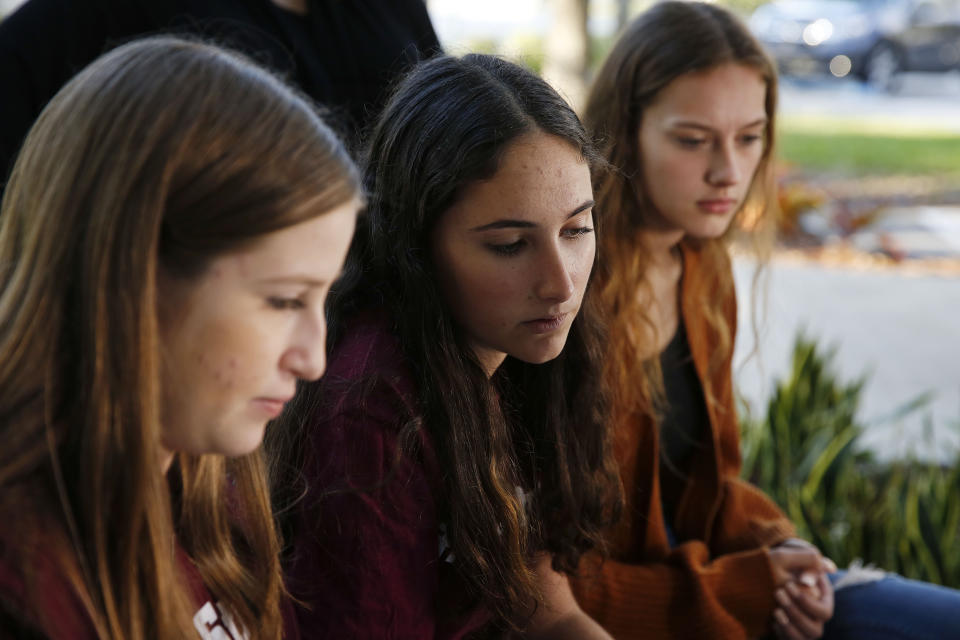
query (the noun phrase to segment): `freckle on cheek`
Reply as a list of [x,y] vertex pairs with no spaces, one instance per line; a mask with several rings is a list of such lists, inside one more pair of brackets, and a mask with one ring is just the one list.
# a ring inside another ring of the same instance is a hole
[[224,388],[229,389],[233,388],[235,385],[235,376],[233,371],[227,371],[220,369],[213,369],[211,373],[216,383]]

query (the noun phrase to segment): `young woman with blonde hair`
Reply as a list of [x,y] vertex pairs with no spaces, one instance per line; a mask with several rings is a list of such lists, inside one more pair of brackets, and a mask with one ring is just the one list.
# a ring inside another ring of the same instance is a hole
[[771,631],[781,638],[852,637],[891,638],[947,637],[960,626],[960,608],[954,591],[891,578],[833,590],[843,575],[809,543],[795,539],[793,525],[766,495],[740,478],[739,431],[732,382],[732,357],[737,324],[736,296],[726,241],[739,220],[749,219],[756,240],[769,230],[774,198],[773,165],[777,79],[774,66],[744,25],[725,9],[700,2],[661,2],[637,18],[623,33],[597,75],[583,118],[614,169],[596,183],[597,204],[609,224],[601,241],[601,300],[611,320],[605,377],[612,389],[616,446],[627,508],[619,524],[610,531],[612,559],[604,563],[584,563],[574,586],[581,606],[618,638],[757,638]]
[[325,369],[323,299],[346,254],[359,204],[359,176],[342,146],[309,103],[270,74],[229,52],[202,44],[163,37],[124,45],[92,63],[54,97],[30,132],[11,175],[0,215],[0,566],[0,627],[7,633],[70,639],[281,638],[284,591],[264,469],[258,448],[266,424],[293,394],[297,379],[316,379]]

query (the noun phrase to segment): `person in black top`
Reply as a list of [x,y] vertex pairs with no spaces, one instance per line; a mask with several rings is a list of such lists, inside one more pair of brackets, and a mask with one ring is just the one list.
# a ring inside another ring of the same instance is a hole
[[138,36],[162,33],[197,36],[238,50],[285,77],[331,111],[330,116],[354,145],[367,122],[375,116],[394,77],[411,65],[441,50],[423,0],[128,0],[89,0],[83,3],[66,0],[29,0],[0,24],[0,189],[4,183],[25,135],[45,104],[74,74],[104,52]]

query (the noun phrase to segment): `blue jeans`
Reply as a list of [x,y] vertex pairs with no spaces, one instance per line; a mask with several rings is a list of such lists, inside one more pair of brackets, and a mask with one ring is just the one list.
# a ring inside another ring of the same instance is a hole
[[[960,639],[960,591],[888,574],[882,580],[844,587],[836,591],[834,615],[825,627],[824,640],[939,640]],[[846,572],[840,571],[830,576],[831,582],[836,583]]]

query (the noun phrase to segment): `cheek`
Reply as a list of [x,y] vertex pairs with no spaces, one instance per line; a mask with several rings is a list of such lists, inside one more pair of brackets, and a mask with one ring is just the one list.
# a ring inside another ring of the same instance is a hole
[[449,265],[448,298],[455,314],[464,326],[491,325],[506,325],[504,317],[521,302],[516,299],[520,288],[518,284],[523,276],[514,265],[506,265],[499,260],[480,257],[476,259],[456,261]]
[[755,178],[762,158],[763,153],[763,149],[757,149],[749,154],[747,161],[747,165],[750,169],[747,173],[752,177],[748,182],[748,188]]
[[592,270],[596,252],[596,247],[594,237],[588,242],[583,242],[583,246],[576,251],[572,259],[570,270],[571,276],[577,289],[578,294],[582,296],[589,281]]
[[464,295],[469,296],[469,302],[466,306],[472,309],[476,315],[489,317],[500,314],[516,304],[513,300],[517,293],[517,281],[522,275],[517,273],[516,269],[505,267],[499,264],[491,264],[489,268],[469,273],[464,279]]
[[686,193],[699,185],[702,175],[697,166],[697,159],[691,154],[680,152],[662,145],[653,153],[644,153],[643,175],[645,180],[644,189],[657,208],[664,208],[666,204],[682,193]]
[[211,385],[224,391],[229,391],[237,386],[243,370],[239,365],[237,357],[228,350],[221,350],[212,346],[197,354],[196,363],[200,374],[210,381]]
[[196,345],[200,345],[194,352],[194,362],[198,372],[209,383],[211,392],[225,394],[248,391],[247,387],[261,376],[265,368],[274,366],[279,358],[273,356],[270,346],[277,341],[277,336],[270,335],[249,321],[239,325],[235,318],[230,320],[208,325],[197,337]]
[[675,153],[665,155],[660,162],[660,184],[671,185],[676,189],[695,188],[701,184],[705,170],[699,167],[700,159],[693,154],[684,154]]

